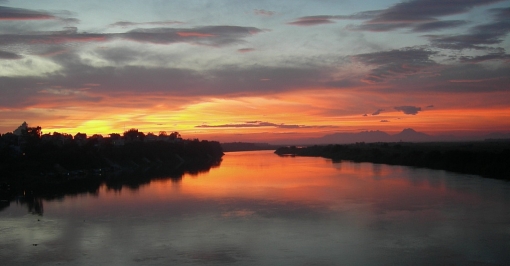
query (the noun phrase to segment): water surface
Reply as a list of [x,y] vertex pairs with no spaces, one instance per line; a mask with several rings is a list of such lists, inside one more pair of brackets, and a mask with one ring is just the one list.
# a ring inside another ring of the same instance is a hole
[[510,183],[501,181],[434,170],[351,162],[333,163],[328,159],[308,157],[280,157],[267,151],[226,153],[220,167],[198,175],[186,175],[180,180],[156,180],[137,189],[124,188],[115,190],[102,186],[97,193],[68,196],[58,200],[37,200],[29,205],[20,200],[12,203],[0,212],[0,257],[3,265],[224,265],[506,265],[510,264]]

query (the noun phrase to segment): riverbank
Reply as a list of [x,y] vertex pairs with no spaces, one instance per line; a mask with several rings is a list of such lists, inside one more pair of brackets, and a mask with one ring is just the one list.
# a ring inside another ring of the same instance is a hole
[[0,200],[10,200],[17,195],[31,194],[44,197],[59,197],[63,195],[85,193],[92,193],[105,183],[109,188],[121,190],[124,185],[134,189],[155,179],[167,178],[178,181],[185,173],[196,174],[207,171],[211,168],[218,166],[221,162],[223,154],[221,147],[218,142],[210,141],[186,140],[178,143],[158,142],[145,143],[141,142],[126,143],[122,146],[106,145],[100,146],[84,145],[86,146],[71,145],[57,146],[49,144],[43,144],[27,148],[23,154],[16,156],[5,156],[0,162]]
[[510,180],[510,141],[485,141],[483,142],[448,142],[426,143],[361,143],[341,145],[328,145],[301,147],[281,147],[274,152],[279,155],[306,156],[314,156],[328,158],[334,161],[348,160],[358,162],[369,162],[373,163],[419,167],[434,169],[445,170],[460,173],[478,175],[485,177],[506,180]]

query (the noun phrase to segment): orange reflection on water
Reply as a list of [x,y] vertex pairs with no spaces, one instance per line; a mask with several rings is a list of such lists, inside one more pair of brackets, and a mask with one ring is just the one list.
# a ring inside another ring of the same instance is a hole
[[470,193],[452,190],[445,182],[441,171],[434,171],[436,176],[430,177],[431,171],[394,166],[347,162],[335,163],[323,158],[297,157],[280,157],[264,150],[263,152],[245,152],[227,153],[220,167],[213,169],[208,173],[196,176],[185,176],[180,183],[168,181],[153,181],[149,187],[141,192],[153,198],[172,200],[177,198],[222,199],[239,199],[267,200],[283,202],[301,202],[305,204],[325,204],[330,207],[335,208],[348,202],[360,202],[372,204],[374,208],[405,209],[414,208],[424,205],[442,202],[447,198],[452,201],[477,201]]

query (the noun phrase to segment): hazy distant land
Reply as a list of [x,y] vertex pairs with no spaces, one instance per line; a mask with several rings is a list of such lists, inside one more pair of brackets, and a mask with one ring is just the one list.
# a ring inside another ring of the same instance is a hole
[[373,131],[368,131],[341,133],[334,133],[314,138],[298,139],[279,141],[272,144],[289,145],[314,145],[337,144],[346,144],[360,142],[372,143],[375,142],[455,142],[478,141],[490,140],[497,141],[510,141],[510,133],[491,133],[479,135],[472,135],[462,136],[450,134],[448,135],[432,135],[416,131],[410,128],[407,128],[396,134],[390,134],[386,132],[377,130]]

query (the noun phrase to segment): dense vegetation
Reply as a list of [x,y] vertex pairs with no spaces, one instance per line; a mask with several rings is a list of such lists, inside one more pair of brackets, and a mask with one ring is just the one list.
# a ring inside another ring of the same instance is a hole
[[87,139],[85,134],[78,133],[74,136],[57,133],[45,136],[40,134],[40,127],[26,129],[18,136],[10,133],[0,136],[0,200],[25,191],[46,195],[55,194],[64,194],[96,191],[102,183],[106,183],[110,188],[119,189],[123,186],[136,187],[155,178],[171,178],[178,181],[185,173],[196,174],[219,165],[223,154],[220,142],[203,140],[183,140],[177,132],[167,135],[161,132],[159,136],[142,134],[135,129],[127,130],[123,135],[113,134],[105,138],[96,135]]
[[367,162],[397,165],[411,166],[445,170],[462,173],[479,175],[485,177],[510,180],[510,141],[493,142],[487,141],[485,142],[443,143],[371,143],[369,144],[361,143],[342,145],[334,145],[301,147],[283,147],[276,150],[275,153],[281,155],[314,156],[329,158],[335,161],[345,160],[349,160],[357,162]]

